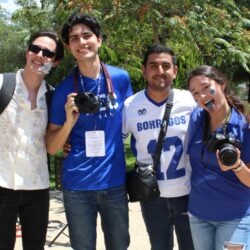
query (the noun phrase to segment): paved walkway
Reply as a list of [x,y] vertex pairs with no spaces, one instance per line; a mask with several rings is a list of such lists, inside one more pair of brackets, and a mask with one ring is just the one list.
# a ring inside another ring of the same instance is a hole
[[[61,192],[57,191],[51,193],[50,216],[50,221],[48,229],[46,246],[45,249],[48,250],[68,250],[72,249],[70,246],[69,239],[66,235],[64,235],[68,233],[67,227],[65,230],[65,234],[61,234],[55,242],[50,247],[48,246],[61,229],[63,228],[66,222],[64,210],[62,202],[62,196]],[[130,233],[131,241],[128,250],[150,250],[150,246],[144,223],[142,219],[139,203],[129,203]],[[97,250],[105,250],[104,242],[103,238],[103,234],[101,230],[99,217],[98,219],[97,236]],[[21,241],[20,233],[21,232],[17,231],[17,240],[15,250],[22,250]],[[179,250],[175,242],[174,250]]]

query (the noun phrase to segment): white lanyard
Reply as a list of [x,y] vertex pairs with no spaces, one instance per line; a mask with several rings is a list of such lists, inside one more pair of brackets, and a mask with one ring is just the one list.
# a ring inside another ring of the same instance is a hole
[[[98,77],[98,78],[97,93],[95,94],[99,97],[100,95],[101,87],[102,75],[102,71],[101,71]],[[86,91],[86,90],[84,86],[84,76],[80,74],[80,81],[83,93],[84,92]]]

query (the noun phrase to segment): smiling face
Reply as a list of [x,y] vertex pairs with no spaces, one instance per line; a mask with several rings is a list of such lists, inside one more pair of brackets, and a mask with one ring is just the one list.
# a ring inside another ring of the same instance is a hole
[[[55,60],[55,56],[51,58],[51,57],[46,56],[48,52],[48,51],[52,52],[52,54],[56,52],[56,42],[52,39],[49,37],[45,36],[41,36],[37,38],[32,42],[32,45],[39,49],[38,50],[28,49],[26,52],[26,64],[25,68],[33,72],[39,74],[43,75],[47,74],[40,70],[42,68],[49,64],[53,66],[57,65],[56,64]],[[47,53],[44,53],[45,50]]]
[[69,43],[67,46],[70,51],[74,57],[78,62],[79,63],[83,62],[96,60],[97,57],[98,59],[98,51],[102,43],[102,41],[101,37],[97,37],[89,27],[83,24],[78,24],[73,26],[69,33]]
[[227,103],[224,92],[225,86],[226,88],[225,84],[218,84],[216,81],[209,78],[205,76],[201,75],[202,76],[195,76],[190,79],[189,84],[189,88],[194,98],[197,102],[199,106],[203,108],[209,112],[215,112],[221,109],[221,107],[222,107],[228,104]]
[[172,56],[166,53],[151,53],[148,58],[146,65],[142,67],[144,77],[148,85],[148,90],[149,94],[151,93],[164,92],[168,92],[172,85],[177,73],[177,67],[173,65]]

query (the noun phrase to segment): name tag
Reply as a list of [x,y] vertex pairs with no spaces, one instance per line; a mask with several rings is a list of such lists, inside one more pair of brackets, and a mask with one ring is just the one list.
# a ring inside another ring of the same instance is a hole
[[85,134],[85,138],[86,146],[85,144],[86,150],[86,156],[89,157],[100,157],[105,156],[105,136],[104,131],[86,131]]

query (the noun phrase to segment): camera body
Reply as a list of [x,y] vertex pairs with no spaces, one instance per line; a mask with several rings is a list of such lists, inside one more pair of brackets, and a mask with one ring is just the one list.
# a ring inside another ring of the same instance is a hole
[[238,158],[236,148],[240,149],[241,145],[239,140],[235,138],[235,136],[231,134],[213,133],[211,136],[205,143],[206,146],[208,151],[213,152],[215,153],[218,149],[219,151],[219,156],[220,160],[224,165],[229,167],[235,164],[236,163]]
[[100,109],[100,101],[98,97],[92,93],[90,92],[84,92],[82,93],[78,93],[80,94],[76,95],[74,100],[75,104],[77,107],[80,113],[86,113],[93,114],[97,113]]

